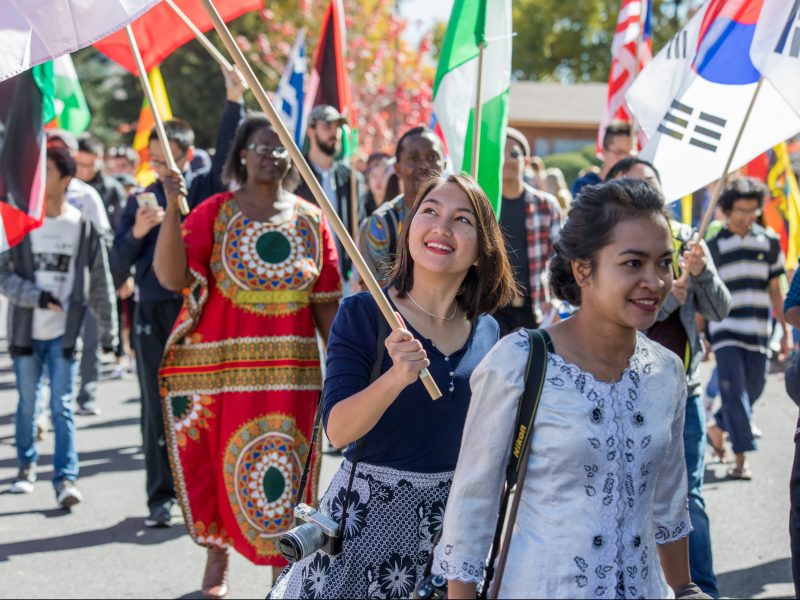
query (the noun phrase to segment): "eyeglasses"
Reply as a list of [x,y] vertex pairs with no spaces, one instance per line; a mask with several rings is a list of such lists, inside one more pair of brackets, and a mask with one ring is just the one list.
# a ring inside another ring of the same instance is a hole
[[762,209],[755,209],[749,210],[737,207],[732,210],[732,211],[744,216],[759,218],[763,213]]
[[[165,161],[154,159],[151,158],[149,162],[153,168],[158,169],[165,169],[169,167],[169,164]],[[180,164],[185,158],[187,154],[183,153],[173,157],[174,161],[180,170]]]
[[252,143],[245,146],[245,150],[251,150],[261,157],[266,157],[268,156],[277,159],[284,159],[288,158],[289,154],[288,150],[283,146],[278,146],[272,147],[265,145]]

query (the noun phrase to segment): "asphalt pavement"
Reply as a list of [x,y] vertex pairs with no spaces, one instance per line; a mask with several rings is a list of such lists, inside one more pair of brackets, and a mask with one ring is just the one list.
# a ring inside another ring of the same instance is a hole
[[[79,487],[85,499],[70,512],[58,508],[50,481],[53,440],[51,432],[40,445],[40,476],[33,495],[13,495],[6,493],[17,471],[14,447],[14,416],[17,400],[13,372],[6,352],[0,354],[0,598],[198,598],[206,551],[192,543],[177,512],[171,529],[149,529],[142,524],[146,513],[143,461],[141,450],[139,392],[135,377],[129,373],[120,380],[108,380],[111,365],[106,362],[99,390],[100,416],[76,416],[78,446],[81,468]],[[723,596],[764,598],[793,597],[787,521],[788,513],[788,482],[793,454],[792,438],[798,410],[784,393],[781,372],[769,376],[766,392],[755,409],[755,421],[765,434],[751,460],[754,479],[750,482],[725,480],[726,465],[709,465],[706,474],[706,497],[711,520],[715,567]],[[270,586],[270,569],[255,566],[236,554],[231,565],[230,598],[263,598]],[[323,460],[323,485],[329,481],[338,462],[334,456]],[[5,340],[0,338],[0,348],[5,348]],[[5,319],[0,320],[3,335]]]

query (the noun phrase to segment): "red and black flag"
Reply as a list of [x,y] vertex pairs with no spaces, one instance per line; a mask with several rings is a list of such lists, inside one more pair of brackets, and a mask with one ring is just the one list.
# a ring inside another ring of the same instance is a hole
[[52,63],[48,62],[34,67],[18,75],[0,82],[0,251],[4,251],[20,242],[28,232],[40,226],[44,216],[44,196],[46,165],[46,142],[44,124],[54,118],[54,83]]
[[304,113],[309,114],[311,108],[316,105],[325,104],[333,106],[352,123],[351,91],[345,59],[345,21],[342,0],[330,0],[322,25],[319,41],[315,50],[314,63],[309,85],[309,95],[310,105]]

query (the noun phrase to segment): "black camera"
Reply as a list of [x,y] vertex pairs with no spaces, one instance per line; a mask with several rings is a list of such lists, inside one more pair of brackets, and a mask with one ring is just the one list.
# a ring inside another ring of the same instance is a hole
[[284,558],[290,563],[297,562],[319,550],[331,556],[337,555],[341,550],[341,540],[339,536],[339,524],[332,518],[303,503],[295,507],[294,512],[296,520],[304,522],[279,537],[279,548]]
[[425,576],[419,581],[414,590],[412,598],[416,599],[425,600],[429,599],[432,600],[447,599],[447,579],[441,575],[429,575]]

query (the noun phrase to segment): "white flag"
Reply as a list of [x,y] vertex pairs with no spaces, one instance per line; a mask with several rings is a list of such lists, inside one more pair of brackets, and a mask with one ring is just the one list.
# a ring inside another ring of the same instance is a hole
[[[750,60],[750,51],[762,2],[750,0],[710,0],[671,41],[641,73],[626,96],[632,111],[649,140],[641,152],[641,157],[652,162],[660,171],[666,199],[672,201],[691,193],[721,177],[756,89],[760,73]],[[742,166],[764,151],[800,131],[800,118],[784,100],[769,81],[765,81],[756,101],[731,164],[731,171]]]
[[796,112],[800,113],[800,0],[764,0],[761,15],[758,22],[750,53],[753,62],[767,80],[773,85]]
[[0,82],[39,64],[90,45],[131,22],[160,2],[160,0],[2,0],[0,6]]

